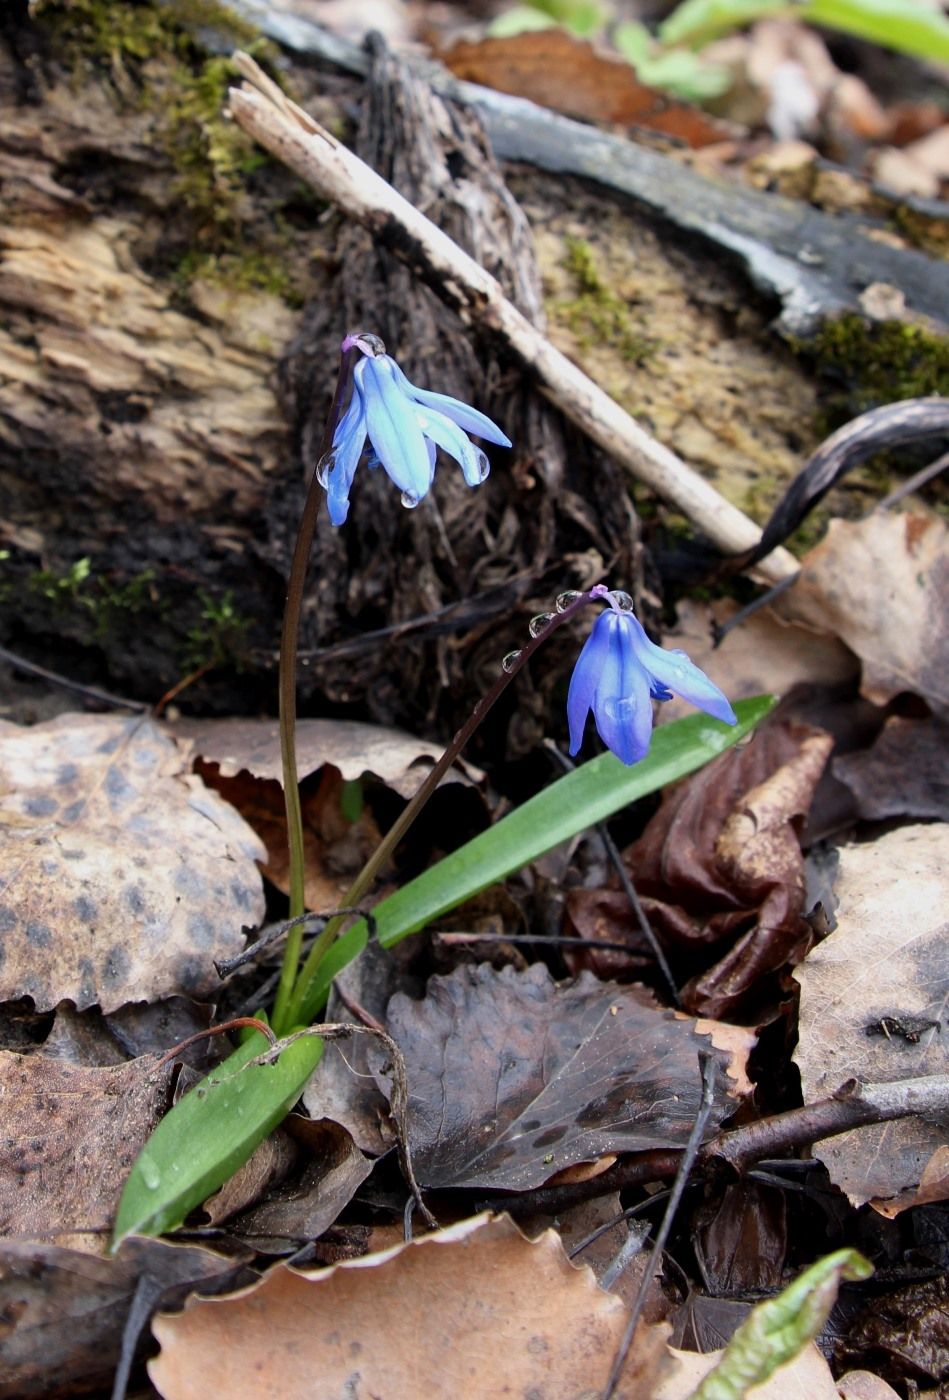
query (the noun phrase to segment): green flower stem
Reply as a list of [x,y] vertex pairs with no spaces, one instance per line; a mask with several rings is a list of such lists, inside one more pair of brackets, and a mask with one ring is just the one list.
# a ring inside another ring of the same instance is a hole
[[[584,605],[601,599],[598,594],[587,592],[581,594],[561,612],[554,613],[544,629],[530,639],[478,703],[470,716],[454,737],[422,785],[386,834],[341,900],[342,907],[356,906],[466,744],[505,689],[540,646],[562,624],[569,621]],[[292,1026],[300,1019],[309,988],[324,956],[341,929],[348,915],[341,915],[329,921],[312,945],[294,986],[286,1017],[287,1026]],[[287,1033],[282,1026],[275,1026],[279,1034]]]
[[[303,829],[296,756],[296,690],[299,629],[308,562],[316,528],[322,491],[314,470],[310,479],[291,564],[281,638],[279,669],[279,724],[282,770],[289,848],[289,919],[296,919],[305,912],[305,870]],[[299,965],[304,925],[299,923],[291,929],[287,942],[271,1022],[278,1035],[284,1035],[292,1023],[287,1021],[287,1012]],[[324,430],[320,446],[319,460],[330,450],[358,351],[354,346],[343,350],[334,399]]]

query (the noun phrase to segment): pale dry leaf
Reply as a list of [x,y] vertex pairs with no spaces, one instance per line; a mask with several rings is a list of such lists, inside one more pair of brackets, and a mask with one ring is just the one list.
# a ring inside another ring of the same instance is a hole
[[[949,1072],[949,1029],[945,1018],[949,978],[949,824],[902,827],[868,843],[841,848],[837,886],[837,929],[814,949],[794,974],[801,987],[799,1046],[795,1054],[806,1102],[825,1097],[851,1077],[867,1082],[888,1082]],[[912,1117],[881,1124],[867,1125],[816,1144],[813,1150],[854,1204],[873,1203],[892,1213],[918,1202],[917,1189],[925,1178],[928,1199],[946,1183],[944,1147],[949,1124]]]
[[[209,1374],[217,1392],[231,1400],[259,1400],[263,1386],[270,1400],[312,1400],[316,1376],[321,1397],[398,1400],[456,1400],[462,1396],[488,1400],[521,1395],[543,1400],[572,1400],[602,1391],[629,1314],[619,1299],[600,1290],[588,1268],[570,1265],[553,1230],[529,1243],[506,1217],[480,1216],[435,1234],[316,1273],[303,1273],[278,1265],[257,1284],[226,1299],[191,1299],[181,1315],[156,1317],[152,1325],[162,1353],[148,1365],[151,1380],[165,1400],[206,1400]],[[665,1328],[642,1327],[616,1396],[637,1400],[651,1394],[664,1347]]]
[[[838,1392],[829,1365],[813,1343],[809,1343],[797,1358],[781,1367],[764,1383],[752,1387],[745,1392],[745,1400],[839,1400]],[[669,1348],[676,1369],[661,1379],[651,1400],[686,1400],[722,1356],[721,1350],[701,1354]]]
[[145,1057],[116,1066],[83,1069],[39,1054],[21,1055],[0,1050],[0,1119],[4,1123],[0,1144],[0,1233],[28,1238],[55,1239],[60,1244],[104,1254],[121,1189],[136,1156],[167,1107],[171,1064],[156,1071],[156,1057]]
[[147,717],[66,715],[29,729],[0,723],[0,921],[5,955],[0,973],[0,1000],[29,996],[43,1010],[69,999],[81,1010],[97,1003],[106,1013],[128,1003],[177,995],[206,996],[220,984],[212,962],[234,956],[246,945],[241,926],[258,923],[264,911],[262,883],[255,861],[264,857],[264,848],[236,811],[187,770],[191,764],[180,746]]
[[779,614],[833,633],[855,652],[862,662],[862,693],[875,703],[884,704],[903,691],[923,697],[937,715],[949,715],[949,552],[946,523],[937,517],[918,513],[877,512],[860,521],[833,520],[824,539],[803,560],[801,574],[792,589],[777,602]]
[[[675,628],[664,636],[666,646],[681,648],[733,701],[763,693],[783,695],[800,683],[833,686],[854,678],[860,667],[852,651],[838,638],[800,623],[784,620],[770,608],[762,608],[726,635],[719,646],[714,646],[713,627],[727,622],[738,612],[738,604],[729,598],[708,604],[685,600],[678,605]],[[675,698],[658,707],[657,722],[664,723],[695,711],[685,701]]]
[[[402,797],[410,800],[443,752],[440,747],[414,737],[398,729],[346,720],[302,719],[297,722],[296,739],[298,773],[301,779],[330,763],[347,780],[355,780],[369,772]],[[230,718],[226,719],[182,719],[171,726],[175,734],[193,741],[196,753],[206,761],[217,764],[224,778],[246,771],[259,779],[283,780],[278,722],[265,719]],[[482,774],[469,764],[457,763],[443,781],[480,781]]]
[[841,1400],[900,1400],[899,1393],[880,1377],[864,1370],[856,1370],[847,1372],[837,1380],[837,1393]]
[[[421,1186],[444,1188],[481,1187],[522,1191],[539,1185],[564,1168],[615,1152],[684,1146],[694,1123],[700,1096],[699,1052],[714,1048],[692,1020],[656,1006],[642,989],[601,982],[587,972],[566,986],[556,984],[542,963],[521,972],[481,964],[429,979],[425,999],[416,1002],[400,992],[389,1001],[386,1026],[404,1056],[409,1092],[408,1133],[415,1171]],[[709,1133],[737,1107],[728,1092],[736,1087],[725,1071],[737,1047],[720,1050]]]

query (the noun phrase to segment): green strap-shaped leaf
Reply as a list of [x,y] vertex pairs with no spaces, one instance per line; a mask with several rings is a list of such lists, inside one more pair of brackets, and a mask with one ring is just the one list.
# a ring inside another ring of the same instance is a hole
[[[578,833],[634,801],[694,771],[749,733],[775,703],[769,696],[737,703],[738,724],[732,728],[700,714],[663,726],[654,735],[648,756],[630,768],[608,753],[580,766],[375,907],[379,941],[389,946]],[[295,1103],[322,1054],[323,1040],[310,1036],[290,1044],[274,1065],[248,1065],[268,1044],[257,1032],[184,1098],[160,1122],[135,1164],[123,1192],[115,1228],[115,1246],[129,1234],[155,1235],[179,1226],[186,1216],[236,1171]],[[305,1002],[305,1021],[313,1020],[325,1004],[333,978],[364,949],[369,934],[366,923],[360,919],[335,942],[322,963]]]
[[[388,947],[521,868],[565,840],[585,830],[633,802],[660,789],[699,768],[747,735],[774,706],[774,697],[762,696],[738,702],[734,707],[739,722],[732,727],[698,713],[656,729],[646,758],[631,767],[623,764],[609,752],[595,758],[560,779],[374,907],[379,943]],[[364,948],[368,935],[365,922],[359,921],[334,944],[307,992],[302,1019],[311,1021],[325,1004],[333,977]]]
[[293,1106],[322,1055],[324,1043],[318,1036],[306,1037],[288,1046],[273,1065],[251,1065],[247,1063],[269,1048],[266,1038],[256,1031],[239,1048],[174,1106],[158,1125],[133,1166],[122,1195],[114,1231],[113,1250],[130,1234],[156,1235],[179,1226],[189,1214],[240,1167]]
[[692,1394],[688,1400],[743,1400],[749,1388],[761,1384],[780,1366],[794,1359],[807,1343],[819,1334],[835,1302],[841,1279],[856,1280],[865,1279],[873,1273],[873,1266],[854,1249],[842,1249],[818,1261],[804,1272],[776,1297],[756,1306],[735,1332],[719,1362]]
[[662,45],[686,44],[696,49],[736,29],[768,15],[791,16],[797,21],[813,23],[877,43],[892,50],[939,62],[949,62],[949,21],[940,8],[917,0],[749,0],[684,0],[659,26],[658,32]]

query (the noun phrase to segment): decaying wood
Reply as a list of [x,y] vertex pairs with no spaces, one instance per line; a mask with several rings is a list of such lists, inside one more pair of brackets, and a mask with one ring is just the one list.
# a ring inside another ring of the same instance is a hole
[[[502,338],[534,374],[542,391],[600,447],[693,521],[726,554],[755,547],[761,535],[757,526],[679,458],[644,431],[639,424],[552,345],[504,295],[498,281],[401,195],[277,88],[247,54],[234,57],[248,84],[230,94],[231,111],[246,131],[350,216],[365,226],[443,296],[464,323],[482,325]],[[781,549],[758,565],[764,577],[776,582],[797,568],[792,556]]]
[[[430,60],[415,62],[435,91],[477,110],[498,159],[529,163],[548,172],[584,177],[638,203],[686,234],[697,236],[742,264],[755,287],[776,299],[781,309],[778,325],[789,333],[806,337],[829,315],[862,310],[861,295],[877,283],[901,290],[908,309],[920,317],[949,325],[949,285],[938,260],[874,237],[872,223],[849,214],[828,214],[790,198],[714,180],[659,152],[542,108],[530,101],[460,80]],[[313,54],[350,72],[364,74],[369,66],[365,51],[302,17],[252,0],[228,0],[232,7],[292,51]]]

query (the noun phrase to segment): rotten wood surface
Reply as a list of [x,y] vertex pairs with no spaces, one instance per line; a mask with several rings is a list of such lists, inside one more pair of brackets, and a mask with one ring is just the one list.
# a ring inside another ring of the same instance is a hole
[[[667,221],[683,234],[695,235],[739,262],[757,290],[773,297],[780,307],[779,327],[801,337],[812,333],[827,316],[862,309],[860,299],[867,288],[881,283],[902,291],[909,311],[949,327],[949,282],[939,261],[911,248],[893,246],[878,236],[884,229],[884,220],[824,212],[800,201],[711,178],[644,144],[605,132],[540,107],[533,102],[456,79],[439,65],[426,60],[417,65],[435,91],[469,105],[478,112],[498,159],[530,164],[551,173],[580,176],[629,199]],[[227,0],[238,11],[260,25],[262,31],[298,53],[309,53],[356,74],[368,71],[367,52],[302,17],[246,0]],[[934,211],[949,219],[949,209],[938,207]]]

